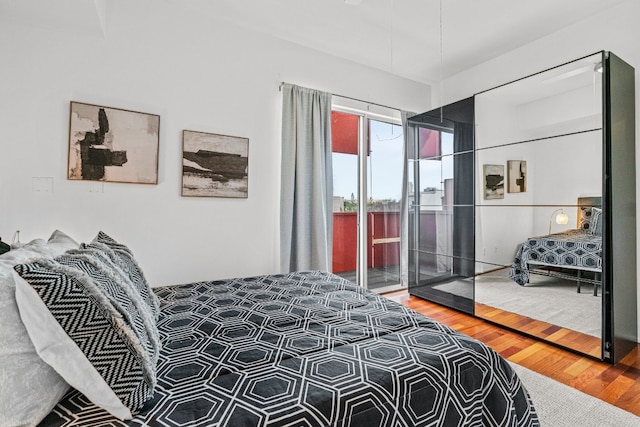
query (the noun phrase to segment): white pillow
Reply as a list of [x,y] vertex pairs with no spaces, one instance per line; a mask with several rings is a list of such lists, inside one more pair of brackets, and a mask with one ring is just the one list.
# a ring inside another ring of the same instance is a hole
[[56,257],[71,249],[75,249],[79,248],[79,243],[66,234],[59,230],[55,230],[49,238],[45,246],[51,257]]
[[56,230],[47,241],[40,239],[33,240],[17,249],[12,250],[0,256],[0,426],[29,426],[38,424],[51,410],[68,390],[69,386],[59,374],[38,356],[21,319],[15,297],[15,286],[13,266],[37,258],[50,258],[61,254],[70,249],[78,248],[79,244],[62,232]]

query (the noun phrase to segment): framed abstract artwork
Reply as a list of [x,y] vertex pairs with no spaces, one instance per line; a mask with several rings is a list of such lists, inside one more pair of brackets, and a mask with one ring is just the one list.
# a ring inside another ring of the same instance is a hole
[[503,199],[504,197],[504,165],[491,165],[483,164],[484,200]]
[[69,180],[79,180],[147,184],[158,184],[158,161],[160,117],[158,115],[71,101],[70,106],[68,172],[67,176]]
[[516,160],[509,160],[507,163],[507,175],[508,185],[507,189],[509,193],[517,193],[526,192],[527,182],[527,172],[526,161]]
[[183,130],[183,153],[182,196],[248,198],[248,150],[249,142],[247,138]]

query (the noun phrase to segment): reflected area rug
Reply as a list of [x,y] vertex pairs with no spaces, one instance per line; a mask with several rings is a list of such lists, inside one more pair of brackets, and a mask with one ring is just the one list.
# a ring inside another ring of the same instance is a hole
[[559,326],[596,337],[601,337],[601,310],[602,300],[600,295],[594,297],[592,285],[584,284],[581,293],[577,293],[575,282],[551,277],[536,275],[531,275],[531,282],[525,286],[520,286],[508,278],[508,268],[476,276],[475,281],[475,301],[486,305]]

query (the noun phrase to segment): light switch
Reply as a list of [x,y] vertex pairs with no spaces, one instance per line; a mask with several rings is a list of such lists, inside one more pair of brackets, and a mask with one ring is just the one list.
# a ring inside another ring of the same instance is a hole
[[53,193],[53,177],[32,177],[32,191],[36,193]]

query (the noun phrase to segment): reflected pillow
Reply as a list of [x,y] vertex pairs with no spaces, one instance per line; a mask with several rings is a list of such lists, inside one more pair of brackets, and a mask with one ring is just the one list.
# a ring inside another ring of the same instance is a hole
[[592,211],[593,208],[588,206],[580,206],[580,212],[578,220],[579,221],[578,228],[585,230],[589,230],[591,228],[592,216],[593,212]]
[[591,225],[589,229],[589,234],[596,235],[602,235],[602,209],[594,207],[593,206],[592,211]]

